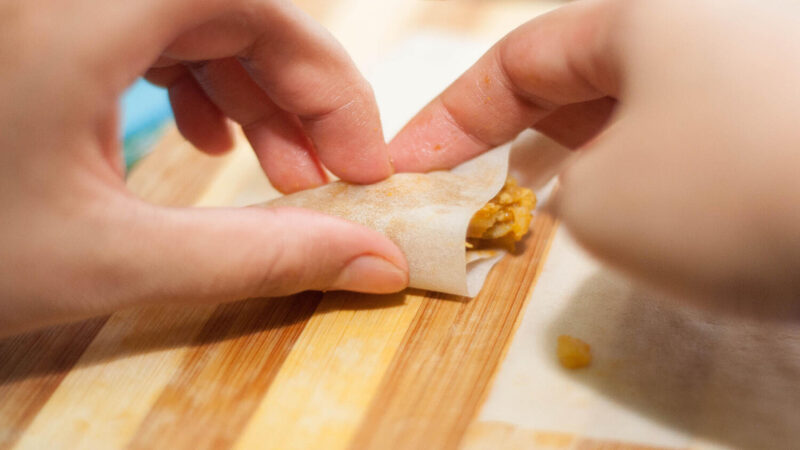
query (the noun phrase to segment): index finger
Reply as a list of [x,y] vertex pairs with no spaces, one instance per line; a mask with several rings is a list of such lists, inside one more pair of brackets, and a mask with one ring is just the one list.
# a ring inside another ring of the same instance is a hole
[[413,118],[390,143],[389,147],[396,170],[422,172],[451,167],[510,140],[521,131],[532,126],[563,106],[616,96],[619,82],[619,70],[613,31],[622,2],[614,0],[592,0],[572,4],[528,22],[510,33],[493,47],[459,78]]
[[[107,75],[111,67],[121,74],[113,78],[128,81],[138,74],[130,71],[152,63],[160,55],[178,63],[200,62],[233,57],[246,69],[254,83],[250,92],[223,80],[214,89],[221,91],[214,99],[235,98],[227,110],[245,111],[249,121],[263,120],[278,111],[298,117],[321,162],[336,175],[349,181],[363,183],[379,181],[393,172],[382,130],[377,105],[371,88],[341,45],[320,25],[287,0],[163,0],[143,2],[132,6],[116,1],[104,6],[103,14],[115,18],[107,21],[112,39],[92,46],[99,47],[104,69],[97,72]],[[259,100],[265,95],[278,108],[259,106]],[[235,92],[244,91],[245,95],[231,96]],[[142,39],[130,38],[142,35]]]
[[240,54],[240,60],[253,79],[269,96],[276,105],[285,111],[297,115],[323,164],[336,175],[348,181],[363,183],[375,182],[389,176],[393,171],[383,134],[377,104],[372,90],[342,46],[318,23],[289,2],[260,2],[263,9],[256,19],[259,32],[248,49]]

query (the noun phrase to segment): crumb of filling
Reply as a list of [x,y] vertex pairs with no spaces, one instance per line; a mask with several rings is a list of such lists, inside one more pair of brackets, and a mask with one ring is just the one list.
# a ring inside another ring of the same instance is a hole
[[532,216],[531,212],[536,205],[536,196],[530,189],[518,186],[517,182],[509,176],[501,191],[473,216],[468,227],[466,248],[482,247],[501,247],[512,251],[516,243],[528,232]]
[[558,359],[562,367],[572,370],[586,367],[591,363],[592,359],[591,348],[589,344],[577,338],[567,335],[560,335],[557,339],[557,353]]

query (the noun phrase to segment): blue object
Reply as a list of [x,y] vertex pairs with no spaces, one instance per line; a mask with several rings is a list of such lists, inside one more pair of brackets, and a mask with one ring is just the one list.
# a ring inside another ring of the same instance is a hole
[[161,136],[166,124],[172,120],[172,113],[166,89],[155,86],[140,78],[126,91],[122,98],[122,124],[125,160],[127,168],[131,166],[149,151]]

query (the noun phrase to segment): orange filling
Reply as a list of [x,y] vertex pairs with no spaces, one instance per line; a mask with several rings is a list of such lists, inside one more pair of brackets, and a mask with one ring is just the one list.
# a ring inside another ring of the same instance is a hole
[[588,366],[592,360],[591,348],[589,344],[577,338],[566,335],[560,335],[557,339],[557,356],[560,363],[564,368],[573,370]]
[[494,246],[513,250],[514,246],[528,231],[532,217],[531,212],[536,205],[536,197],[530,189],[518,186],[513,178],[509,177],[500,192],[475,214],[471,220],[467,234],[467,248]]

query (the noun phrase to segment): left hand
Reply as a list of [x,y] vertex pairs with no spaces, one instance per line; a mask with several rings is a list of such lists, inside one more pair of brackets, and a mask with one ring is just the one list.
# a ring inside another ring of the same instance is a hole
[[169,88],[179,130],[198,147],[210,153],[224,152],[232,144],[228,119],[240,122],[273,185],[287,192],[326,183],[323,165],[345,180],[364,184],[388,177],[392,171],[372,91],[341,46],[327,32],[291,4],[282,0],[47,0],[39,2],[8,0],[0,2],[0,119],[0,206],[0,335],[153,302],[216,302],[240,298],[284,295],[308,289],[346,289],[367,292],[388,292],[402,289],[407,284],[407,265],[402,252],[387,238],[368,228],[337,218],[299,209],[181,209],[156,207],[132,197],[125,189],[117,126],[117,100],[125,88],[141,73]]

